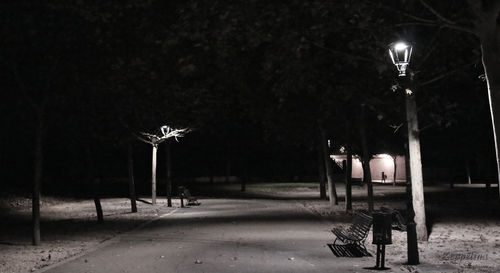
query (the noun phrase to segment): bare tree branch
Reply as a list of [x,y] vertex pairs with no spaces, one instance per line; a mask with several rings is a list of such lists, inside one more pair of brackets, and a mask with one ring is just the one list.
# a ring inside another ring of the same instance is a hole
[[421,132],[425,131],[431,128],[435,125],[434,123],[430,123],[424,126],[420,126],[422,127],[418,130]]
[[139,140],[146,143],[151,145],[155,145],[154,143],[143,138],[133,133],[134,136]]
[[436,77],[426,81],[420,84],[419,86],[424,86],[433,83],[451,75],[465,68],[477,63],[476,61],[469,63],[460,67],[459,67],[456,69],[440,75]]
[[[429,11],[434,15],[436,16],[439,21],[434,24],[451,29],[457,30],[471,34],[476,35],[477,35],[477,33],[474,29],[458,25],[455,21],[450,20],[440,13],[430,5],[426,2],[423,0],[418,1]],[[469,0],[469,4],[473,6],[473,9],[477,7],[476,3],[479,1],[470,1]],[[474,4],[470,3],[474,2]]]
[[457,30],[463,32],[474,35],[478,36],[478,32],[473,28],[470,28],[462,26],[457,25],[453,25],[445,23],[440,25],[441,27],[445,27],[445,28]]
[[[383,5],[381,7],[386,10],[390,11],[393,14],[398,14],[409,18],[419,22],[424,23],[434,24],[437,23],[433,20],[421,17],[416,16],[412,14],[408,13],[398,9],[395,9],[389,6]],[[370,3],[375,6],[379,6],[380,2],[367,1]]]
[[456,25],[456,22],[450,20],[445,17],[440,13],[438,12],[432,7],[423,0],[420,0],[420,3],[428,10],[438,18],[439,20],[451,25]]
[[174,137],[176,141],[178,141],[177,137],[183,137],[186,133],[190,132],[190,129],[188,128],[185,128],[181,129],[173,129],[161,138],[166,139]]
[[341,56],[352,58],[357,60],[364,61],[372,63],[379,63],[381,62],[375,59],[367,58],[362,56],[356,55],[351,54],[346,52],[340,51],[326,47],[316,42],[309,40],[306,37],[307,42],[315,46],[331,53],[335,55],[343,55]]
[[430,49],[425,50],[426,54],[421,58],[417,68],[415,69],[418,70],[422,66],[434,51],[434,50],[436,47],[436,41],[439,37],[441,32],[441,28],[439,28],[434,35],[432,39],[429,44],[430,45]]
[[[420,0],[421,4],[426,8],[433,14],[438,18],[438,20],[434,20],[421,17],[399,10],[384,5],[381,7],[393,13],[396,13],[408,18],[414,20],[414,22],[410,22],[397,24],[395,26],[399,27],[414,26],[426,26],[437,27],[435,26],[444,27],[460,31],[475,35],[477,35],[475,29],[463,26],[457,25],[457,23],[453,21],[448,19],[438,12],[427,3],[422,0]],[[477,0],[469,0],[471,5],[477,6]],[[471,4],[472,1],[475,4]]]
[[436,21],[435,23],[434,21],[429,23],[425,22],[418,22],[414,21],[416,22],[407,22],[395,24],[392,26],[399,27],[416,26],[421,26],[436,27],[437,25]]
[[140,132],[145,138],[142,137],[134,134],[136,138],[146,143],[153,145],[157,145],[161,143],[170,138],[175,138],[176,141],[178,141],[178,138],[183,136],[191,130],[190,128],[174,129],[172,127],[166,126],[162,126],[161,131],[163,135],[157,135],[144,132]]
[[405,124],[403,123],[402,123],[398,125],[389,125],[390,128],[394,129],[393,133],[395,133]]

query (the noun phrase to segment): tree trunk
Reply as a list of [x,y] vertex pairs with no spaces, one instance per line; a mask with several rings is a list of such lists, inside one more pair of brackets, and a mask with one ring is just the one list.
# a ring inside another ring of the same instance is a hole
[[406,199],[407,217],[406,222],[407,244],[407,253],[408,259],[407,264],[412,265],[419,264],[419,255],[417,237],[416,225],[414,219],[415,216],[412,199],[412,193],[411,186],[412,188],[411,177],[410,159],[410,154],[408,144],[405,144],[405,149],[407,161],[405,159],[406,178]]
[[324,200],[327,198],[326,193],[326,174],[325,163],[324,159],[323,152],[322,138],[320,138],[318,142],[318,149],[317,147],[318,155],[318,170],[319,174],[318,177],[319,181],[320,199]]
[[131,203],[131,212],[133,213],[137,212],[137,208],[136,201],[137,197],[136,196],[135,186],[134,173],[133,150],[133,146],[129,141],[128,146],[128,161],[129,191],[129,196]]
[[100,200],[100,178],[98,178],[94,179],[94,164],[93,164],[91,148],[88,145],[86,148],[87,174],[87,182],[90,187],[91,187],[94,201],[94,203],[96,210],[96,214],[98,222],[102,223],[104,221],[102,208]]
[[167,203],[168,207],[172,207],[172,167],[171,146],[171,141],[167,140],[165,145],[166,149],[165,148],[166,154],[166,187]]
[[226,170],[225,181],[227,184],[230,180],[232,165],[231,159],[228,155],[228,158],[226,160]]
[[225,181],[227,184],[230,180],[231,173],[232,167],[232,159],[231,148],[231,144],[228,142],[226,142],[225,147],[225,156],[226,154],[225,161]]
[[156,177],[157,159],[157,155],[158,145],[154,144],[152,146],[152,176],[151,180],[152,198],[152,205],[155,205],[156,203]]
[[350,121],[347,121],[346,132],[346,137],[347,141],[346,146],[346,152],[347,150],[345,165],[345,206],[346,212],[351,213],[352,211],[352,149],[351,130]]
[[35,140],[33,169],[32,208],[32,245],[39,245],[41,240],[40,231],[40,206],[41,190],[43,167],[43,143],[45,127],[45,113],[47,97],[43,97],[40,103],[36,103],[30,95],[28,95],[26,86],[19,74],[15,63],[13,66],[13,73],[19,87],[20,91],[24,98],[26,103],[32,106],[36,115],[35,117],[37,122],[35,130]]
[[246,190],[246,182],[247,184],[246,179],[246,177],[242,179],[241,184],[240,190],[241,192],[245,192]]
[[332,208],[334,205],[338,205],[338,199],[334,181],[333,176],[333,168],[332,164],[333,164],[329,153],[327,143],[326,134],[323,129],[322,131],[321,129],[321,134],[323,150],[324,161],[325,163],[326,173],[328,184],[328,194],[330,205]]
[[470,168],[470,164],[469,160],[466,160],[465,163],[466,174],[467,178],[467,182],[468,184],[472,184],[471,173]]
[[408,142],[411,179],[412,199],[413,206],[415,213],[415,218],[417,234],[417,239],[421,241],[427,241],[428,237],[426,225],[423,179],[422,170],[418,122],[415,92],[411,95],[405,95],[406,99],[406,103],[408,135]]
[[393,186],[397,185],[396,184],[397,172],[397,156],[395,155],[396,156],[392,156],[393,160],[394,167],[393,176]]
[[368,211],[372,212],[374,210],[373,189],[371,173],[370,162],[370,158],[364,157],[362,159],[363,179],[363,181],[367,187],[368,207]]
[[374,210],[373,191],[371,172],[370,165],[370,154],[368,149],[368,145],[366,132],[365,113],[364,115],[365,110],[365,106],[362,104],[360,114],[360,124],[359,128],[362,147],[363,153],[362,159],[363,177],[363,182],[367,185],[368,205],[368,209],[371,213]]
[[34,168],[34,179],[33,183],[32,204],[32,245],[39,245],[41,240],[40,233],[40,207],[41,185],[42,181],[43,161],[43,145],[44,123],[44,107],[42,106],[39,111],[37,116],[38,122],[36,129],[35,143]]
[[241,186],[240,190],[241,192],[245,192],[246,190],[246,185],[249,178],[248,177],[248,161],[246,160],[244,161],[245,165],[243,167],[243,176],[241,180]]
[[214,183],[215,170],[216,168],[215,163],[212,162],[210,165],[210,172],[209,183],[212,184]]
[[349,143],[347,146],[347,151],[345,169],[345,185],[346,189],[345,198],[345,208],[348,213],[352,212],[352,153],[351,146]]
[[[500,54],[500,49],[498,45],[500,41],[500,31],[497,25],[497,14],[491,26],[495,28],[491,33],[485,30],[484,37],[481,37],[482,61],[486,77],[492,124],[496,155],[497,177],[497,182],[500,181],[500,147],[498,140],[500,133]],[[499,197],[500,195],[500,182],[499,183]]]
[[104,220],[103,216],[103,212],[100,200],[100,195],[101,181],[103,180],[99,177],[100,178],[95,178],[93,182],[94,202],[96,210],[97,215],[97,219],[99,223],[102,223]]

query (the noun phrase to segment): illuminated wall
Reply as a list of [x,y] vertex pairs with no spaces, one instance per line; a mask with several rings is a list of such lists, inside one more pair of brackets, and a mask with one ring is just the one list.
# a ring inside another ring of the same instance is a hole
[[[402,182],[406,182],[405,156],[396,156],[394,162],[394,157],[390,155],[386,154],[378,154],[373,156],[370,162],[371,174],[373,182],[388,183],[394,183],[394,179],[396,183]],[[359,156],[353,156],[352,165],[352,178],[362,180],[363,178],[363,174],[362,165]],[[334,160],[337,165],[342,168],[342,161],[346,159],[346,155],[331,155],[332,160]],[[384,182],[382,176],[382,171],[386,177]],[[394,168],[396,165],[396,174]]]

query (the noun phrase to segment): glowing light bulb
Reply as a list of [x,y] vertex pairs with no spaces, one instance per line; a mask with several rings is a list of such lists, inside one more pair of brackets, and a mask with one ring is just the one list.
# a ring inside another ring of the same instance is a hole
[[398,43],[394,45],[395,50],[400,51],[404,50],[409,46],[403,42],[398,42]]

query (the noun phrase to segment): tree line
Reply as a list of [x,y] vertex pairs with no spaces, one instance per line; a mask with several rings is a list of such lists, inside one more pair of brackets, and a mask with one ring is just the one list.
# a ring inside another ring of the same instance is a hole
[[[129,166],[139,132],[157,132],[165,124],[178,128],[189,127],[202,143],[228,158],[226,169],[231,169],[231,162],[240,161],[244,167],[260,156],[251,153],[264,142],[272,146],[294,147],[307,153],[317,163],[321,198],[329,198],[332,205],[337,203],[327,141],[331,140],[335,149],[346,147],[348,153],[362,155],[368,195],[372,196],[369,162],[372,155],[380,152],[405,153],[405,131],[404,96],[390,88],[399,84],[386,52],[388,43],[400,38],[411,40],[415,45],[412,67],[417,76],[419,116],[422,128],[452,139],[454,134],[479,135],[488,141],[472,143],[468,140],[453,140],[446,153],[462,151],[469,157],[482,161],[489,152],[491,125],[488,124],[486,87],[490,92],[492,117],[495,122],[496,87],[495,23],[500,1],[483,1],[482,6],[460,1],[432,6],[422,0],[377,3],[367,0],[341,3],[319,0],[280,3],[256,0],[248,1],[135,1],[90,4],[83,1],[55,1],[34,2],[8,1],[2,4],[2,50],[0,58],[3,85],[6,90],[2,120],[4,128],[11,128],[11,134],[3,136],[4,154],[15,154],[6,142],[17,140],[30,147],[17,152],[28,153],[34,164],[21,169],[32,169],[34,211],[39,211],[40,190],[47,161],[46,152],[56,146],[73,147],[83,154],[84,163],[78,171],[93,184],[98,183],[95,164],[102,146],[127,151]],[[60,160],[73,152],[63,151],[50,160]],[[425,157],[425,140],[434,140],[431,134],[422,136]],[[444,156],[430,148],[429,156]],[[369,208],[373,210],[373,200],[369,199]],[[477,102],[472,105],[465,97]]]

